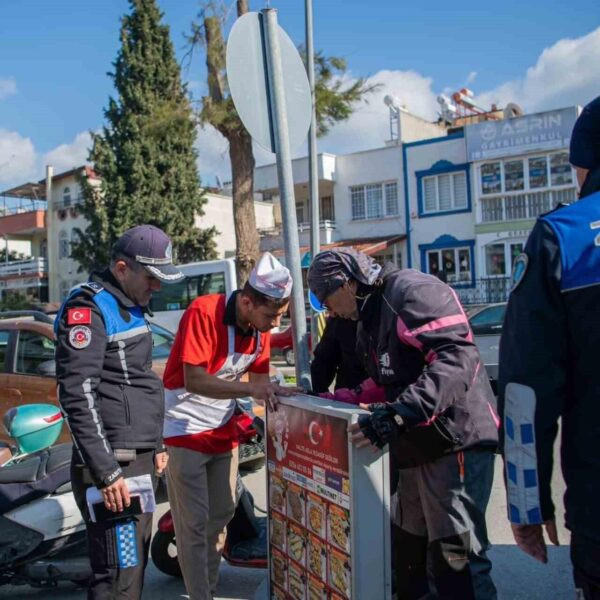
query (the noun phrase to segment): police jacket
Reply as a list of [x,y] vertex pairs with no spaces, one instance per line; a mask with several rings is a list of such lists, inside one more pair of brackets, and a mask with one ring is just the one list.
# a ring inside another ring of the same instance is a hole
[[570,529],[600,541],[600,512],[597,506],[600,495],[600,378],[598,372],[600,334],[600,193],[595,193],[569,206],[560,208],[539,218],[528,239],[524,255],[518,257],[513,270],[516,274],[508,304],[500,347],[499,382],[499,406],[504,425],[503,436],[510,521],[522,524],[535,524],[555,517],[550,487],[553,462],[553,446],[561,417],[561,463],[567,489],[565,497],[566,523]]
[[382,270],[383,283],[365,300],[360,312],[358,348],[372,377],[385,387],[386,397],[406,424],[406,430],[391,447],[399,468],[414,466],[437,458],[444,454],[479,446],[495,449],[498,439],[498,422],[494,397],[466,316],[454,291],[439,279],[412,269],[400,270],[388,263]]
[[107,270],[100,274],[92,274],[91,281],[73,290],[60,309],[55,322],[58,396],[76,445],[84,461],[98,485],[108,485],[122,473],[113,453],[115,449],[150,449],[162,446],[162,432],[164,412],[164,394],[162,381],[152,370],[152,335],[142,310],[125,295],[110,272]]

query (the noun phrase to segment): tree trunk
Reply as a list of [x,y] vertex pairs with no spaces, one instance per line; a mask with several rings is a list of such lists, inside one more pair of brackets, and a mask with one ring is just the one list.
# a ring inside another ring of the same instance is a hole
[[229,137],[229,152],[232,171],[233,205],[233,212],[236,241],[236,262],[238,286],[242,287],[247,280],[250,272],[259,254],[259,237],[256,225],[253,194],[253,179],[255,162],[253,154],[251,136],[244,130],[240,130],[235,134]]

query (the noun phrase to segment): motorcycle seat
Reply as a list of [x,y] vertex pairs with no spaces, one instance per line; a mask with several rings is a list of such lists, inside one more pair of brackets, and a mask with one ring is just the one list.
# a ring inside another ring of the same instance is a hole
[[0,514],[32,501],[37,498],[53,493],[66,484],[70,482],[70,468],[72,449],[72,444],[60,444],[27,457],[19,462],[0,468]]
[[0,484],[21,483],[34,483],[61,469],[70,464],[71,460],[72,448],[72,444],[60,444],[27,457],[19,462],[0,468]]

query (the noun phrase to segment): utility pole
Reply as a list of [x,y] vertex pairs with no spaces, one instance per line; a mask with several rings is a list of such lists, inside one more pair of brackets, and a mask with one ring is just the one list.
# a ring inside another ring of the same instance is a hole
[[[320,229],[319,224],[320,220],[319,209],[319,181],[316,133],[316,107],[314,63],[313,22],[312,0],[305,0],[305,30],[307,61],[306,65],[311,95],[311,123],[309,131],[308,144],[309,180],[310,224],[310,250],[311,262],[319,252],[320,246]],[[318,331],[317,320],[318,314],[311,309],[311,329],[312,349],[318,342]]]

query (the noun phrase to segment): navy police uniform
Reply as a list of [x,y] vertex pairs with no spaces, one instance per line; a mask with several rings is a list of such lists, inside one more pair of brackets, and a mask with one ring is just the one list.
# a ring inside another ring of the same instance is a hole
[[553,446],[561,417],[561,466],[566,485],[565,503],[567,528],[572,531],[571,554],[576,585],[587,599],[600,599],[600,514],[597,503],[600,493],[600,381],[597,376],[598,350],[600,346],[600,192],[599,163],[594,163],[593,156],[600,158],[599,124],[600,120],[600,98],[584,109],[572,134],[571,163],[591,170],[577,203],[559,208],[539,218],[528,239],[525,251],[515,262],[513,290],[509,299],[500,348],[499,383],[499,407],[502,419],[509,515],[511,522],[517,524],[539,524],[554,518],[555,511],[551,496],[551,478],[553,463]]
[[86,504],[86,491],[92,484],[100,488],[110,484],[120,477],[150,474],[155,487],[154,455],[162,446],[162,430],[164,411],[164,394],[161,380],[152,370],[152,335],[141,308],[137,306],[125,295],[108,269],[72,291],[60,310],[55,323],[57,343],[56,354],[59,401],[66,416],[74,441],[74,452],[72,466],[72,484],[77,503],[86,521],[92,573],[88,598],[140,598],[144,568],[148,557],[152,520],[152,513],[138,515],[127,520],[91,523]]

